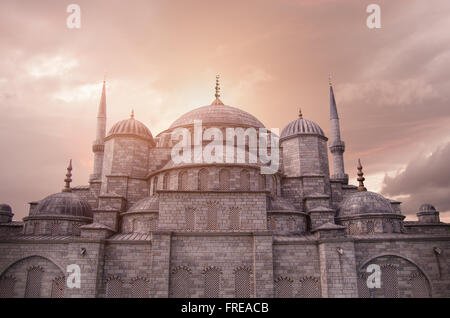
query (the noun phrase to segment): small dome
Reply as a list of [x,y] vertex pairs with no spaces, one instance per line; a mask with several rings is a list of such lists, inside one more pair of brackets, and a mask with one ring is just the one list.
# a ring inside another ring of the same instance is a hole
[[424,204],[422,204],[419,209],[419,212],[436,212],[436,210],[434,206],[430,204],[426,203]]
[[153,140],[153,137],[149,129],[141,122],[135,119],[132,113],[131,119],[123,120],[115,124],[110,130],[106,138],[108,138],[114,135],[131,135],[140,137],[149,140]]
[[7,204],[0,204],[0,212],[12,213],[12,209],[11,206],[10,206]]
[[357,192],[350,195],[343,200],[341,204],[338,216],[341,217],[347,217],[368,214],[396,214],[389,200],[385,198],[381,195],[373,192],[367,191],[360,191],[362,192]]
[[66,216],[83,217],[87,217],[92,218],[93,214],[91,209],[88,203],[76,195],[70,192],[61,192],[48,196],[39,202],[35,209],[31,212],[31,216]]
[[247,127],[264,128],[264,125],[256,118],[252,115],[244,111],[234,107],[219,104],[210,105],[201,107],[188,112],[180,117],[171,125],[169,129],[190,125],[193,125],[194,120],[202,120],[202,125],[209,124],[207,125],[216,124],[228,124],[239,127]]
[[314,134],[319,135],[325,137],[323,130],[321,129],[319,125],[312,121],[301,117],[297,119],[288,124],[282,131],[280,138],[281,139],[287,138],[293,136],[300,134]]
[[151,196],[140,200],[133,205],[128,211],[129,212],[141,212],[158,211],[159,209],[159,197],[157,196]]

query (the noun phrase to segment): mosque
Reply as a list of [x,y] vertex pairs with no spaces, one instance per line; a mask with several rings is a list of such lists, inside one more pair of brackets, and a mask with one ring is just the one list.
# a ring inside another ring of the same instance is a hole
[[[399,203],[365,189],[362,163],[355,164],[359,185],[350,185],[343,158],[346,145],[341,139],[339,118],[333,88],[330,82],[330,136],[326,137],[320,126],[300,114],[282,130],[276,150],[279,151],[279,168],[271,174],[261,174],[262,162],[175,162],[171,155],[176,143],[171,134],[180,127],[193,134],[195,121],[201,121],[203,129],[214,128],[224,132],[228,128],[263,129],[264,125],[254,116],[238,108],[226,105],[220,100],[220,87],[217,79],[215,99],[211,104],[193,110],[176,119],[169,128],[154,137],[148,127],[134,116],[116,123],[106,134],[107,118],[106,87],[104,82],[98,113],[96,135],[93,145],[94,167],[87,185],[71,187],[72,162],[68,168],[62,191],[30,203],[29,215],[21,221],[13,221],[13,211],[8,204],[0,204],[0,297],[29,297],[174,298],[231,297],[245,298],[262,297],[302,298],[335,297],[450,297],[450,224],[440,223],[439,212],[429,203],[418,207],[417,221],[405,221]],[[368,284],[374,263],[380,272],[378,287]],[[329,167],[328,148],[332,157],[332,174]],[[248,156],[251,149],[246,145],[244,154]]]

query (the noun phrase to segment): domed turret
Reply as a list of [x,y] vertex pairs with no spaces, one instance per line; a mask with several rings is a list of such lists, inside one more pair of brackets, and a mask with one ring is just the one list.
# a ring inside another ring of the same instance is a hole
[[346,226],[350,235],[402,232],[404,231],[402,221],[404,218],[392,205],[392,201],[379,194],[368,191],[364,185],[364,180],[361,163],[358,159],[358,176],[357,180],[359,181],[358,192],[349,195],[341,202],[336,219],[339,223]]
[[439,223],[440,221],[439,213],[434,206],[428,203],[425,203],[420,206],[419,211],[417,214],[419,222],[422,223]]
[[70,184],[72,180],[72,159],[67,169],[65,182],[65,186],[60,193],[56,193],[48,196],[40,201],[34,208],[30,210],[30,215],[24,219],[25,223],[25,234],[44,235],[79,235],[79,227],[92,221],[93,214],[89,203],[75,194],[71,192]]
[[0,204],[0,223],[8,223],[12,221],[12,218],[14,214],[12,212],[12,207],[7,204]]
[[88,203],[76,195],[72,193],[68,192],[63,192],[50,195],[40,201],[36,208],[32,212],[31,216],[64,216],[87,217],[92,218],[92,211]]
[[310,134],[319,135],[325,137],[324,133],[320,126],[314,122],[310,120],[304,119],[301,110],[299,112],[299,118],[295,120],[290,123],[283,129],[281,134],[280,139],[284,139],[296,136],[300,134]]
[[109,139],[113,136],[134,136],[152,141],[153,141],[153,137],[150,131],[143,123],[139,121],[134,118],[134,111],[132,111],[130,118],[126,120],[123,120],[115,124],[110,130],[105,140]]
[[343,200],[341,204],[338,216],[341,217],[348,217],[364,215],[381,214],[395,214],[395,213],[389,200],[385,198],[381,195],[373,192],[367,191],[362,191],[350,195]]

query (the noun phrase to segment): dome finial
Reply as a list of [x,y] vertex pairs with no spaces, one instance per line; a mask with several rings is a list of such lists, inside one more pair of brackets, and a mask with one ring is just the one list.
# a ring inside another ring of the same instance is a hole
[[130,118],[133,119],[134,119],[134,109],[132,109],[131,112]]
[[331,72],[329,75],[329,86],[332,86],[332,81]]
[[216,99],[220,98],[220,84],[219,79],[220,81],[220,75],[216,75],[216,79],[215,94]]
[[71,192],[70,184],[72,180],[71,178],[72,176],[72,172],[71,174],[72,168],[72,159],[70,159],[70,161],[69,165],[67,169],[66,179],[64,180],[65,182],[65,186],[62,192]]
[[213,105],[223,105],[223,103],[220,99],[220,83],[219,78],[220,80],[220,75],[216,75],[216,79],[215,94],[215,99],[212,104]]
[[301,120],[303,117],[302,111],[300,107],[299,109],[299,114],[298,115]]
[[358,159],[358,167],[357,165],[358,173],[357,172],[358,177],[357,180],[359,181],[358,192],[367,191],[367,189],[364,185],[365,178],[363,177],[364,173],[362,171],[362,167],[360,159]]

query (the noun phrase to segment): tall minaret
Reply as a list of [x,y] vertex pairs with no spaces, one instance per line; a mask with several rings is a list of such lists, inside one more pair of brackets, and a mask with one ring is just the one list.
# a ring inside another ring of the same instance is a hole
[[329,147],[333,157],[333,174],[330,178],[341,181],[344,184],[348,184],[348,175],[345,173],[344,166],[343,154],[345,150],[345,143],[341,140],[339,118],[331,80],[331,76],[329,81],[330,91],[330,111],[331,133],[331,141]]
[[94,160],[94,166],[93,173],[90,177],[90,180],[97,180],[101,178],[102,168],[103,164],[104,148],[104,140],[106,133],[106,83],[104,79],[103,83],[102,94],[98,112],[97,121],[96,135],[96,139],[93,144]]

